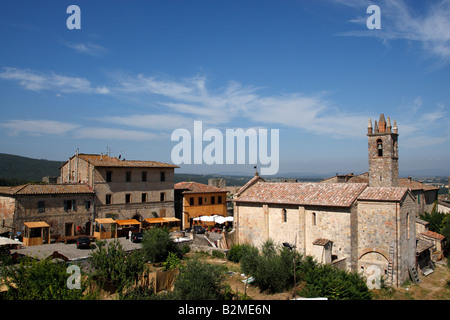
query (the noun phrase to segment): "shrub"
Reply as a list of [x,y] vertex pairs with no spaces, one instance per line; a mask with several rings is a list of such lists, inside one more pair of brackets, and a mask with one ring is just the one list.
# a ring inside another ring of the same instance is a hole
[[273,293],[281,292],[292,287],[294,282],[293,280],[294,276],[294,253],[286,248],[278,249],[272,240],[268,240],[263,245],[261,255],[256,247],[249,245],[242,248],[241,266],[241,270],[246,274],[255,278],[254,284],[262,291]]
[[248,275],[254,275],[258,267],[259,251],[255,246],[251,245],[242,245],[241,249],[240,247],[241,253],[240,264],[242,272]]
[[38,262],[30,258],[25,258],[17,265],[4,266],[1,270],[1,279],[8,290],[5,294],[5,299],[20,300],[64,300],[95,299],[95,294],[85,293],[90,279],[82,275],[80,289],[69,289],[67,285],[67,281],[70,275],[67,271],[68,265],[64,262],[59,262],[47,259]]
[[213,250],[212,252],[212,256],[216,258],[224,258],[225,256],[226,255],[222,252],[217,250]]
[[137,279],[144,269],[144,262],[142,254],[139,252],[134,252],[130,254],[126,254],[118,240],[107,243],[104,241],[97,242],[98,249],[92,252],[88,260],[94,270],[93,277],[101,284],[110,284],[116,289],[120,291],[127,285]]
[[196,258],[187,262],[186,266],[180,269],[180,273],[175,282],[173,296],[174,299],[187,300],[222,300],[226,298],[229,291],[229,288],[224,283],[225,275],[221,267],[203,262]]
[[166,260],[170,252],[181,254],[181,253],[174,241],[171,239],[169,231],[167,228],[153,228],[148,231],[144,232],[143,236],[142,245],[142,249],[144,253],[146,259],[154,263],[162,262]]
[[372,296],[367,286],[364,278],[360,275],[356,273],[336,269],[329,265],[316,265],[316,266],[306,271],[304,275],[304,280],[305,282],[300,291],[299,294],[305,297],[326,297],[331,300],[370,300]]
[[166,271],[178,268],[179,267],[181,263],[181,260],[176,253],[169,252],[167,260],[163,263],[164,267],[165,272]]

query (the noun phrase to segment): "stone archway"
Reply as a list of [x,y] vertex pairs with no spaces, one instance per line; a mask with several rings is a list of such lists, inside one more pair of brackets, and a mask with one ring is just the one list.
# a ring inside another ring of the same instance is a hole
[[367,280],[367,286],[371,289],[379,289],[381,284],[381,277],[386,279],[388,270],[388,258],[383,254],[377,251],[368,251],[363,254],[359,259],[358,263],[358,267],[359,273],[363,275]]

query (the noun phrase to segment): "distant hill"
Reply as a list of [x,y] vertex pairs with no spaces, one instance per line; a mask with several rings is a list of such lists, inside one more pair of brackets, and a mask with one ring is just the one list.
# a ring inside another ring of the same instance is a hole
[[229,175],[207,174],[203,175],[199,174],[198,174],[175,173],[174,183],[185,181],[194,181],[199,183],[208,184],[208,180],[214,178],[221,178],[226,180],[226,186],[242,186],[252,178],[251,176],[239,176]]
[[[0,153],[0,185],[17,185],[32,182],[42,181],[42,178],[46,176],[56,177],[60,175],[60,167],[65,161],[51,161],[44,159],[36,159],[8,154]],[[205,184],[208,184],[208,180],[212,178],[221,178],[226,180],[226,186],[242,186],[252,178],[252,176],[240,175],[216,174],[201,174],[175,173],[175,183],[183,181],[193,181]],[[318,180],[313,178],[305,178],[301,181]],[[293,177],[286,173],[285,178],[291,178]],[[281,177],[274,177],[275,179]]]
[[63,162],[61,161],[51,161],[43,159],[35,159],[14,155],[0,153],[0,178],[18,181],[41,181],[44,176],[59,176],[60,174],[59,168]]

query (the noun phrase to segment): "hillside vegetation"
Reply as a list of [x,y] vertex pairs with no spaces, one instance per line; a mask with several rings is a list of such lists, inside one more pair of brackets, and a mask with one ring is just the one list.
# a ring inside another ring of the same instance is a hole
[[59,168],[63,162],[59,161],[52,161],[41,159],[35,159],[14,155],[0,153],[0,185],[12,185],[30,181],[41,181],[44,176],[59,176]]

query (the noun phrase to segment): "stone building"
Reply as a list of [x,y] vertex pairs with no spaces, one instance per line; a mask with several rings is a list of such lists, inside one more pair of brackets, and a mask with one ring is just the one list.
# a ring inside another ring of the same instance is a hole
[[0,187],[0,234],[11,235],[17,236],[22,235],[25,229],[25,224],[32,222],[46,222],[49,226],[50,236],[56,237],[61,236],[71,236],[76,233],[89,234],[91,229],[93,218],[94,192],[92,188],[85,184],[27,184],[22,186],[12,187]]
[[163,217],[174,217],[174,170],[177,166],[170,164],[153,161],[141,161],[120,159],[106,155],[88,154],[81,154],[77,153],[61,166],[61,183],[84,183],[92,187],[95,193],[94,210],[96,218],[134,219],[142,221],[148,218]]
[[408,188],[399,187],[398,168],[398,129],[395,122],[391,129],[389,117],[386,124],[383,114],[373,130],[369,124],[368,138],[369,142],[369,171],[367,180],[351,183],[298,183],[266,182],[257,175],[237,193],[234,219],[239,243],[250,243],[259,246],[270,238],[280,244],[286,242],[293,244],[300,253],[313,256],[319,261],[329,262],[341,268],[363,273],[367,278],[383,276],[389,284],[399,286],[409,278],[410,269],[415,270],[416,264],[416,242],[415,219],[417,212],[416,198]]

